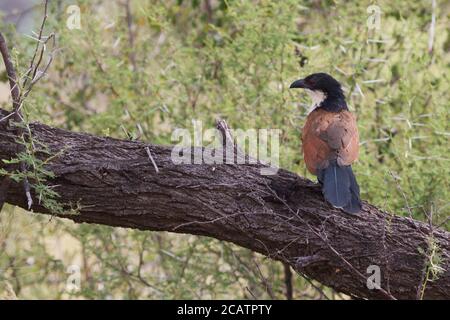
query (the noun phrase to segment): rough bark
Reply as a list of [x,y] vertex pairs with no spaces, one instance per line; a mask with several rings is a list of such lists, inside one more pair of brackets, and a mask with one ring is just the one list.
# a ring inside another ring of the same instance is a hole
[[[279,170],[276,175],[264,176],[260,174],[260,165],[176,165],[171,160],[171,147],[151,145],[133,141],[126,141],[71,132],[36,123],[30,125],[33,137],[45,145],[55,154],[61,153],[48,163],[48,168],[57,176],[48,184],[55,185],[61,202],[82,205],[79,214],[62,216],[78,223],[93,223],[157,231],[166,231],[207,236],[233,243],[289,264],[296,271],[344,293],[360,298],[381,299],[391,298],[404,299],[415,299],[423,274],[425,257],[418,249],[428,250],[428,239],[433,229],[426,223],[384,212],[365,202],[361,214],[350,215],[329,206],[323,199],[320,189],[315,183],[284,170]],[[437,280],[427,283],[424,297],[430,299],[450,299],[450,233],[434,227],[433,237],[438,247],[444,270]],[[17,149],[12,131],[8,130],[5,123],[0,123],[0,159],[12,159]],[[21,184],[11,183],[6,195],[6,202],[25,208],[27,203]],[[381,290],[368,290],[366,283],[369,265],[378,265],[381,270]],[[35,213],[50,213],[35,199],[32,209]],[[159,172],[149,159],[149,150]],[[48,158],[47,154],[37,152],[38,157]],[[0,110],[0,119],[8,113]],[[194,152],[203,151],[198,147]]]

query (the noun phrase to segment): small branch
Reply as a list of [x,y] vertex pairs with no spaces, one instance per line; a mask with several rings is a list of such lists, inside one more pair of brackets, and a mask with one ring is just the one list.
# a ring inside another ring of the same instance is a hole
[[149,158],[155,169],[156,173],[159,173],[159,170],[157,165],[154,159],[148,146],[146,146],[145,149]]
[[131,12],[130,4],[130,0],[126,0],[124,4],[125,9],[126,13],[126,18],[128,33],[128,37],[130,48],[129,58],[133,68],[133,71],[137,71],[136,57],[134,51],[132,50],[135,50],[134,45],[134,38],[135,36],[133,30],[133,20]]
[[427,247],[424,253],[424,258],[423,269],[422,273],[421,280],[417,289],[417,293],[416,300],[423,300],[423,299],[428,281],[433,281],[429,277],[430,269],[432,266],[433,259],[433,255],[435,254],[433,246],[434,245],[433,241],[434,237],[434,230],[435,228],[433,224],[433,212],[432,207],[429,214],[425,211],[425,215],[427,219],[429,228],[429,233]]
[[285,263],[283,263],[284,271],[284,278],[286,290],[286,299],[289,300],[293,300],[293,290],[292,273],[289,264]]
[[304,274],[297,272],[298,274],[299,275],[307,281],[312,287],[312,288],[318,292],[320,296],[319,299],[322,299],[329,300],[331,299],[327,296],[322,287],[320,287],[314,283],[314,281]]
[[222,220],[225,219],[231,218],[240,215],[242,215],[242,213],[238,212],[240,213],[233,214],[226,216],[222,216],[211,220],[205,221],[192,221],[180,224],[173,228],[172,231],[175,231],[180,228],[194,224],[209,224],[217,222]]
[[253,260],[254,263],[257,271],[257,275],[260,279],[261,280],[261,284],[265,287],[266,291],[270,298],[270,299],[274,300],[276,299],[274,294],[272,286],[269,282],[268,280],[263,274],[256,260]]
[[222,135],[222,145],[225,150],[228,148],[233,148],[235,155],[237,150],[237,146],[236,146],[232,135],[230,131],[230,129],[226,121],[222,119],[218,119],[217,121],[216,119],[216,127]]
[[20,92],[19,88],[17,84],[17,78],[15,68],[9,53],[6,40],[0,31],[0,50],[5,66],[5,67],[9,81],[11,94],[13,103],[13,112],[17,112],[20,102]]
[[[43,30],[48,16],[48,0],[45,0],[44,5],[44,14],[39,31],[38,38],[36,39],[37,43],[34,53],[31,60],[30,61],[30,66],[25,75],[25,79],[22,87],[26,87],[28,81],[29,81],[31,73],[35,74],[37,68],[35,68],[35,60],[38,53],[43,34]],[[39,65],[40,61],[37,65],[38,67]],[[42,56],[40,54],[41,58],[42,60]],[[41,54],[43,53],[42,51]]]
[[[222,138],[222,145],[224,153],[224,158],[228,164],[230,161],[234,163],[234,156],[236,156],[237,163],[241,163],[250,159],[250,156],[246,156],[245,153],[237,144],[226,121],[222,119],[216,119],[216,127],[221,134]],[[226,156],[233,155],[233,159],[226,160]],[[257,163],[257,160],[252,159],[254,163]]]

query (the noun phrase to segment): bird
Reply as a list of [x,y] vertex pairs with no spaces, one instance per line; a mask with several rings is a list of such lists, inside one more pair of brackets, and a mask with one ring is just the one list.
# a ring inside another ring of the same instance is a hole
[[360,196],[360,189],[352,169],[351,164],[358,158],[359,146],[359,135],[355,116],[349,111],[341,85],[337,80],[327,73],[314,73],[302,79],[296,80],[289,87],[305,89],[312,99],[312,104],[308,112],[305,124],[302,130],[302,148],[304,160],[308,171],[317,176],[318,181],[321,186],[324,197],[333,207],[340,208],[346,213],[355,214],[361,211],[362,206]]

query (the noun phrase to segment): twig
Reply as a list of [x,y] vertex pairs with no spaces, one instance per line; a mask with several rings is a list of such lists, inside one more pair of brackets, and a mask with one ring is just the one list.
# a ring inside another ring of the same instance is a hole
[[398,182],[398,178],[394,175],[392,171],[389,170],[389,173],[394,180],[397,189],[400,193],[402,196],[405,202],[405,203],[408,213],[410,219],[414,219],[413,217],[413,213],[407,197],[401,186]]
[[289,300],[293,300],[293,287],[292,276],[292,272],[290,268],[290,265],[285,262],[283,262],[284,272],[284,278],[286,289],[286,299]]
[[[54,51],[50,52],[48,60],[45,66],[41,72],[39,69],[39,67],[42,62],[44,52],[46,51],[46,46],[49,41],[52,40],[52,46],[55,47],[55,36],[52,32],[43,42],[39,37],[36,49],[42,44],[42,46],[39,54],[39,58],[37,62],[31,66],[26,75],[23,84],[24,92],[21,98],[22,102],[28,96],[32,89],[35,84],[46,75],[48,69],[53,60]],[[32,81],[26,86],[29,79]],[[31,79],[29,77],[30,73],[32,73]],[[33,56],[33,61],[35,58]]]
[[272,300],[274,300],[276,299],[273,291],[272,286],[267,279],[263,274],[257,262],[253,258],[253,261],[255,265],[262,283],[265,287],[267,293]]
[[16,113],[12,112],[2,118],[0,119],[0,123],[1,122],[8,119],[9,118],[15,114]]
[[159,170],[157,165],[153,157],[152,156],[152,155],[148,146],[146,146],[145,149],[149,158],[155,169],[156,173],[159,173]]
[[0,49],[9,81],[11,93],[13,104],[13,111],[14,113],[18,110],[20,102],[20,92],[19,88],[17,84],[17,78],[15,68],[10,56],[6,40],[0,31]]
[[325,298],[325,300],[330,300],[330,299],[326,294],[323,289],[323,286],[319,286],[314,283],[313,280],[308,277],[307,277],[304,275],[302,275],[305,280],[318,292],[319,292],[320,296],[319,297],[320,299]]
[[131,11],[130,4],[130,0],[126,0],[124,4],[126,13],[126,19],[128,31],[128,37],[130,48],[129,58],[131,63],[132,63],[133,71],[136,72],[137,70],[136,57],[134,51],[134,36],[135,38],[132,28],[133,24]]
[[[216,119],[216,127],[222,135],[222,147],[225,152],[223,156],[226,163],[234,163],[234,157],[235,155],[238,164],[243,162],[254,163],[262,163],[258,160],[246,155],[244,151],[240,148],[236,142],[226,121],[222,119]],[[228,156],[230,152],[233,157],[233,159],[227,159],[227,155]]]
[[430,268],[429,263],[432,258],[432,243],[430,239],[433,239],[434,235],[434,227],[432,222],[433,218],[433,211],[431,206],[429,215],[425,210],[424,213],[427,218],[429,226],[429,233],[427,245],[428,246],[427,250],[424,255],[424,265],[422,273],[421,280],[418,287],[416,296],[417,300],[423,300],[427,283],[430,281],[429,276],[429,272]]
[[440,228],[446,224],[450,221],[450,217],[447,217],[445,220],[438,225],[437,224],[437,228]]
[[323,289],[315,284],[314,281],[304,274],[296,270],[296,273],[307,281],[319,294],[319,299],[325,298],[326,300],[330,300],[330,299],[323,290]]
[[[37,40],[37,44],[34,53],[30,62],[30,65],[28,70],[26,74],[25,75],[25,79],[23,85],[23,87],[25,87],[28,81],[29,77],[32,72],[34,73],[35,67],[34,69],[35,64],[34,63],[40,46],[41,38],[42,40],[43,31],[48,15],[47,16],[48,10],[48,0],[45,0],[44,7],[44,16],[40,27],[38,36]],[[39,66],[39,63],[36,65]]]
[[[238,146],[236,145],[233,137],[226,121],[222,119],[218,119],[217,121],[216,119],[216,128],[218,129],[222,136],[222,145],[224,152],[224,160],[228,163],[231,161],[232,164],[234,161],[234,155],[236,155],[239,153]],[[233,156],[233,159],[226,159],[227,155],[230,150]]]
[[206,224],[215,223],[215,222],[230,218],[235,216],[242,215],[242,213],[237,213],[233,214],[224,216],[218,217],[217,218],[205,221],[193,221],[180,224],[173,228],[172,231],[175,231],[180,228],[188,225],[197,224]]
[[258,299],[255,295],[250,289],[248,286],[245,287],[246,289],[254,299],[254,300],[258,300]]

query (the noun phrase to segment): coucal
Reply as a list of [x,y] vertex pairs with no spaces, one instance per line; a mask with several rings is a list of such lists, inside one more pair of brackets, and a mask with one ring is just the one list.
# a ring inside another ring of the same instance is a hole
[[317,176],[319,182],[322,186],[322,191],[326,200],[335,207],[340,208],[349,213],[358,213],[361,209],[360,192],[358,184],[352,170],[351,165],[358,157],[359,145],[359,137],[355,117],[348,109],[340,83],[331,76],[325,73],[315,73],[292,83],[289,88],[304,88],[314,100],[302,131],[302,146],[304,158],[307,168],[311,173]]

